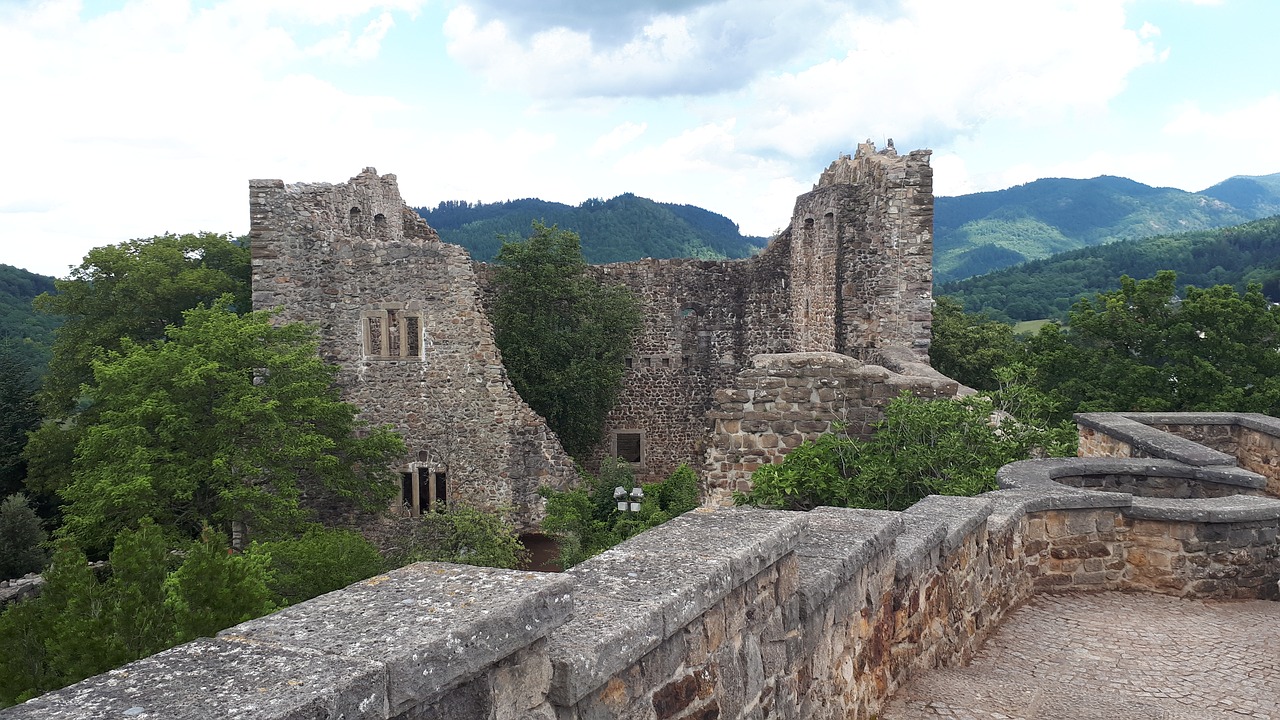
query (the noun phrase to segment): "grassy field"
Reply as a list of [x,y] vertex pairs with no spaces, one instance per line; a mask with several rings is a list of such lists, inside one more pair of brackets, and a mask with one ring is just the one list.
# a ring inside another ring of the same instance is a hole
[[1014,325],[1014,333],[1019,335],[1034,334],[1042,327],[1052,321],[1048,319],[1042,319],[1038,320],[1032,320],[1019,322]]

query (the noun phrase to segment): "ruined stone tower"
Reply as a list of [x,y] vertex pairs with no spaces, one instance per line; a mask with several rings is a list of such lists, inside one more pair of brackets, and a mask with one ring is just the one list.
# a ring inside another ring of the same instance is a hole
[[524,403],[509,382],[493,339],[493,330],[482,309],[470,258],[463,248],[442,243],[436,232],[403,203],[394,175],[379,176],[369,167],[346,184],[285,184],[277,179],[250,181],[252,280],[254,309],[279,309],[278,322],[302,321],[319,325],[321,356],[341,367],[338,379],[346,400],[360,407],[362,420],[391,425],[402,435],[410,453],[400,461],[400,505],[416,513],[448,500],[508,514],[522,529],[533,529],[541,519],[540,485],[564,486],[576,477],[573,466],[542,419]]
[[[604,440],[585,464],[593,471],[607,455],[628,461],[641,481],[661,480],[684,462],[701,471],[708,495],[722,502],[761,464],[778,461],[791,448],[841,422],[864,433],[888,399],[903,389],[929,396],[954,394],[956,385],[929,369],[933,195],[928,150],[899,156],[891,145],[880,152],[869,142],[831,164],[810,193],[798,197],[790,225],[759,256],[742,261],[650,260],[592,267],[600,281],[627,284],[643,302],[645,325],[634,343],[619,401],[609,415]],[[401,199],[394,176],[366,170],[345,184],[285,184],[278,180],[251,181],[254,308],[282,308],[279,320],[318,323],[324,359],[338,364],[345,395],[369,422],[392,424],[404,437],[411,453],[401,461],[401,503],[415,512],[448,500],[505,512],[528,530],[540,520],[539,484],[561,487],[574,481],[574,466],[542,419],[519,398],[502,367],[471,260],[464,249],[444,243]]]

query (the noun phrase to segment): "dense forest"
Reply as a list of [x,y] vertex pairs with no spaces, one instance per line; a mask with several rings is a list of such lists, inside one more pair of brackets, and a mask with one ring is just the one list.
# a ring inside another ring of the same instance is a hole
[[1131,240],[1072,251],[968,279],[939,285],[936,293],[957,299],[967,311],[984,312],[996,320],[1015,321],[1048,318],[1062,319],[1078,299],[1119,288],[1119,276],[1151,277],[1161,270],[1176,270],[1181,291],[1187,286],[1206,287],[1225,284],[1242,291],[1252,282],[1261,286],[1263,294],[1273,302],[1280,301],[1280,216],[1226,228]]
[[1123,240],[1234,225],[1280,213],[1280,174],[1260,177],[1235,177],[1195,194],[1176,189],[1152,187],[1124,178],[1106,176],[1085,180],[1053,178],[1039,180],[1003,190],[935,199],[935,278],[941,282],[954,281],[1067,251]]
[[32,307],[33,299],[43,293],[54,291],[54,278],[37,274],[5,264],[0,264],[0,342],[8,352],[39,373],[47,363],[54,332],[61,320],[56,316],[36,312]]
[[501,246],[500,235],[514,239],[526,237],[534,221],[576,232],[580,236],[583,254],[588,263],[620,262],[648,257],[660,258],[693,257],[710,259],[747,257],[767,245],[767,238],[740,235],[739,227],[726,217],[695,206],[660,203],[628,193],[608,200],[590,199],[577,207],[535,199],[525,199],[494,203],[442,202],[433,209],[416,207],[417,212],[448,242],[466,247],[477,261],[492,261]]

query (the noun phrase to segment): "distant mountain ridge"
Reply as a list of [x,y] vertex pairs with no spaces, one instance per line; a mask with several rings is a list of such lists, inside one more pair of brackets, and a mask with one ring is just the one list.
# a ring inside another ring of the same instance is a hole
[[16,354],[29,366],[42,368],[47,364],[54,331],[61,323],[61,319],[34,311],[31,301],[43,292],[55,292],[54,277],[38,274],[6,264],[0,264],[0,343]]
[[749,256],[767,244],[768,238],[741,235],[737,225],[722,215],[694,206],[658,202],[627,193],[608,200],[591,199],[577,206],[534,199],[524,199],[495,203],[441,202],[434,208],[414,208],[440,234],[443,241],[467,247],[474,260],[491,261],[501,246],[500,236],[527,238],[534,220],[577,232],[581,238],[584,256],[589,263],[608,263],[651,257],[741,258]]
[[1231,227],[1123,241],[1071,251],[978,276],[935,286],[935,294],[952,296],[972,312],[982,311],[1000,320],[1027,320],[1063,317],[1078,298],[1116,289],[1120,275],[1148,279],[1161,270],[1177,271],[1179,289],[1191,284],[1202,288],[1226,283],[1243,290],[1249,283],[1257,283],[1271,302],[1280,301],[1280,215]]
[[1120,240],[1235,225],[1280,213],[1280,173],[1266,176],[1236,176],[1197,193],[1164,187],[1152,187],[1126,178],[1105,176],[1084,180],[1056,178],[1042,179],[999,191],[935,198],[935,281],[954,281],[1059,253]]

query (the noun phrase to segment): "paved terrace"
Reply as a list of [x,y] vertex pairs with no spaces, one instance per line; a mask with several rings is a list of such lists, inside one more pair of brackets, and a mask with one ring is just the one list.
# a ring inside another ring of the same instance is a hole
[[1004,622],[968,667],[930,671],[902,689],[882,715],[883,720],[1021,718],[1031,719],[1154,718],[1173,720],[1212,718],[1280,718],[1280,603],[1264,601],[1191,601],[1156,595],[1111,593],[1038,595]]

